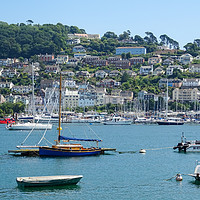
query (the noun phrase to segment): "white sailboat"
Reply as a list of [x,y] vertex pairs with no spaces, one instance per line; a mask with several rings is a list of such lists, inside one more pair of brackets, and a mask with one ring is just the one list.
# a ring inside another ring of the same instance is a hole
[[9,130],[33,130],[31,129],[38,130],[47,130],[45,129],[49,130],[52,129],[52,124],[46,124],[38,123],[38,120],[36,124],[35,122],[35,109],[34,92],[34,79],[33,64],[32,66],[32,98],[33,114],[33,122],[19,123],[8,124],[6,128]]

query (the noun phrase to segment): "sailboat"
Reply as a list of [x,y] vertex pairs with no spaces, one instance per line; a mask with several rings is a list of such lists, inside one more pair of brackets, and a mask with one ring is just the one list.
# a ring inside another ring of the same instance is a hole
[[[60,73],[60,80],[59,99],[59,125],[57,129],[58,131],[58,139],[56,140],[56,144],[51,147],[49,147],[43,146],[39,147],[39,156],[44,156],[61,157],[65,157],[82,156],[86,156],[99,155],[101,152],[101,148],[98,147],[98,143],[102,141],[99,139],[85,139],[73,138],[61,136],[61,129],[62,131],[61,124],[61,88],[62,88],[61,84],[62,80],[61,75]],[[83,147],[83,145],[79,144],[73,144],[69,142],[71,141],[86,141],[95,142],[97,143],[96,147]],[[61,141],[66,142],[68,143],[62,143],[61,145]]]
[[35,123],[35,110],[34,93],[34,79],[33,64],[32,66],[32,93],[33,115],[33,122],[19,123],[12,123],[8,124],[6,128],[9,130],[33,130],[31,129],[38,130],[47,130],[45,129],[49,130],[52,129],[52,124],[45,124],[39,123]]
[[176,117],[172,118],[168,118],[168,78],[167,81],[167,85],[166,100],[166,117],[163,119],[157,121],[158,125],[182,125],[185,123],[179,118],[174,118]]

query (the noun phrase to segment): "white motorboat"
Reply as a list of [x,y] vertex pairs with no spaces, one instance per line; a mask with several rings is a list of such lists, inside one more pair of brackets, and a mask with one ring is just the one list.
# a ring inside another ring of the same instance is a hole
[[200,183],[200,162],[198,161],[196,161],[196,166],[194,172],[194,174],[187,174],[190,176],[194,177],[196,182],[199,183]]
[[132,120],[130,120],[123,118],[119,116],[117,117],[115,116],[110,119],[102,123],[105,125],[131,125],[132,124]]
[[59,175],[57,176],[47,176],[29,177],[17,177],[16,180],[18,184],[18,186],[23,187],[31,187],[48,186],[66,185],[74,185],[78,183],[83,176],[81,175]]
[[139,117],[137,117],[134,122],[134,123],[139,124],[146,124],[155,123],[155,120],[151,118]]
[[36,123],[26,122],[28,123],[23,123],[9,124],[7,125],[7,129],[10,130],[33,130],[31,129],[38,130],[51,130],[52,128],[52,124],[46,124]]
[[174,151],[176,149],[178,149],[180,153],[182,151],[185,152],[200,152],[200,140],[186,140],[186,139],[182,133],[181,142],[177,144],[178,145],[173,147]]

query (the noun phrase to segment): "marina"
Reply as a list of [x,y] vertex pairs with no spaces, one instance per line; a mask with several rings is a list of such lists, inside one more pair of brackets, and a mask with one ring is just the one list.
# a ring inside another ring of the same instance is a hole
[[[22,198],[27,199],[35,198],[50,199],[56,198],[61,199],[68,197],[70,199],[130,199],[134,196],[135,199],[174,199],[189,198],[192,192],[194,198],[198,198],[200,192],[198,186],[193,183],[194,181],[188,176],[184,176],[182,181],[177,181],[173,179],[169,181],[163,181],[177,173],[188,174],[194,170],[195,164],[200,155],[199,153],[175,153],[172,146],[180,140],[180,136],[183,131],[188,138],[199,139],[199,125],[184,124],[183,126],[176,126],[140,125],[133,124],[128,126],[119,125],[115,126],[105,126],[102,124],[94,124],[89,126],[103,139],[102,148],[109,147],[118,151],[105,152],[103,156],[95,156],[60,158],[61,157],[53,158],[35,156],[31,157],[27,156],[13,156],[8,154],[8,150],[15,149],[27,135],[29,131],[10,131],[5,128],[5,125],[0,125],[0,138],[2,142],[0,149],[1,168],[6,170],[2,170],[2,178],[0,182],[1,193],[0,194],[0,199],[18,199]],[[75,186],[64,186],[48,187],[24,189],[17,187],[16,178],[21,177],[52,176],[58,174],[82,174],[84,178]],[[83,133],[86,126],[82,124],[73,124],[71,123],[62,125],[63,130],[71,129],[78,134],[78,138]],[[37,142],[41,132],[36,131],[31,136],[25,147]],[[53,129],[48,131],[47,139],[53,141],[56,135],[56,126]],[[147,153],[138,153],[142,148]],[[142,174],[148,174],[148,176],[141,178]]]

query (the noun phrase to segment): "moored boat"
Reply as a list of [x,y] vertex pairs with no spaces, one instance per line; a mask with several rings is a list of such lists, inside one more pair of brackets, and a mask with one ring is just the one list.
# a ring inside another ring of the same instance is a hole
[[52,129],[52,124],[48,124],[34,123],[28,122],[26,123],[18,123],[8,124],[7,127],[8,130],[33,130],[31,129],[38,130],[47,130],[45,129],[49,130]]
[[183,125],[184,123],[184,121],[178,118],[168,118],[166,119],[162,119],[157,121],[157,124],[160,125]]
[[33,187],[46,186],[50,186],[67,185],[74,185],[78,183],[83,176],[81,175],[59,175],[57,176],[47,176],[29,177],[17,177],[16,179],[18,186],[23,187]]
[[189,152],[187,151],[194,152],[200,152],[200,140],[186,140],[186,139],[182,133],[181,142],[177,144],[177,145],[173,147],[174,150],[178,149],[180,153],[181,152]]
[[15,123],[15,120],[12,118],[3,118],[5,119],[0,119],[0,124],[6,124]]
[[200,162],[198,161],[196,161],[196,166],[194,172],[194,174],[189,174],[189,176],[191,176],[195,178],[195,182],[199,184],[200,184]]
[[132,124],[132,120],[130,120],[123,118],[119,116],[115,116],[110,119],[102,123],[105,125],[131,125]]

